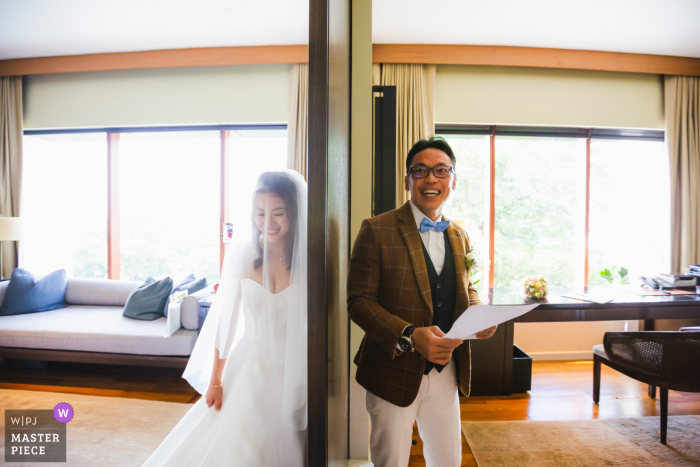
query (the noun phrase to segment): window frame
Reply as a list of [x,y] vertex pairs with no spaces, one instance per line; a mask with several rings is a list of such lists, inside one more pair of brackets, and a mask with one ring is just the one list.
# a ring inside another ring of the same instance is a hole
[[584,245],[582,253],[584,255],[583,272],[584,287],[588,286],[589,267],[590,191],[591,139],[604,139],[650,141],[665,141],[665,130],[611,128],[575,127],[499,125],[479,125],[436,123],[434,134],[440,136],[453,136],[486,135],[490,136],[489,176],[490,182],[489,205],[489,218],[485,221],[489,225],[488,240],[489,261],[488,282],[489,290],[494,288],[495,254],[494,244],[495,228],[495,192],[496,136],[503,136],[549,137],[564,138],[580,138],[586,140],[585,198]]
[[[276,124],[246,124],[212,125],[165,126],[131,127],[127,126],[119,127],[86,128],[72,129],[24,129],[23,136],[58,134],[105,133],[107,140],[107,214],[107,264],[108,279],[120,279],[120,220],[119,197],[119,142],[121,133],[142,133],[198,131],[219,131],[220,145],[220,201],[219,237],[223,235],[223,224],[229,222],[228,205],[228,193],[229,181],[227,177],[227,164],[230,158],[230,136],[232,131],[269,130],[287,130],[288,126],[285,122]],[[220,271],[222,267],[225,254],[228,245],[220,241],[219,257]]]

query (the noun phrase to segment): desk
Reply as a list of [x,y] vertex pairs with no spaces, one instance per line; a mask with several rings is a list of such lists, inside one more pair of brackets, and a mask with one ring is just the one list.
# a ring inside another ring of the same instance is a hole
[[[612,302],[605,304],[590,303],[563,297],[567,293],[582,291],[573,288],[553,287],[548,297],[535,309],[516,319],[500,325],[495,335],[490,339],[482,341],[472,341],[472,395],[512,395],[512,370],[514,331],[514,323],[592,321],[645,320],[645,330],[653,329],[653,319],[677,319],[700,318],[700,296],[694,295],[659,296],[640,296],[605,286],[590,286],[587,291],[596,296],[612,298]],[[536,302],[525,299],[520,288],[507,287],[490,289],[489,296],[491,305],[516,305]]]

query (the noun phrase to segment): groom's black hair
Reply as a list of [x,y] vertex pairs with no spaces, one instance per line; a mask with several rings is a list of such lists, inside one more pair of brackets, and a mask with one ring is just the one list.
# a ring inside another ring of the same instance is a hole
[[432,136],[429,140],[421,139],[415,143],[408,153],[406,160],[406,173],[409,172],[413,158],[419,152],[429,148],[434,148],[444,152],[448,155],[456,172],[456,158],[452,149],[448,143],[444,138],[437,136]]

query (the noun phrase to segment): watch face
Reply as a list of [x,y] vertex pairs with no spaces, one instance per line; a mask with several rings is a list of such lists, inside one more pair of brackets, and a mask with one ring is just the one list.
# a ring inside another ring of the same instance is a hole
[[410,350],[410,345],[408,341],[404,338],[400,338],[402,339],[399,339],[399,347],[400,347],[402,351],[406,351]]

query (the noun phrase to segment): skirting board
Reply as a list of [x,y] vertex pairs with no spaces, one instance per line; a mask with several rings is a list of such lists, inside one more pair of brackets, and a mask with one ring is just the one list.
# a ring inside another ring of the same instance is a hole
[[593,356],[592,350],[588,351],[570,351],[548,352],[525,352],[535,361],[560,360],[592,360]]

